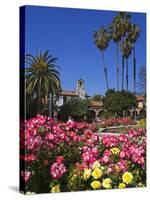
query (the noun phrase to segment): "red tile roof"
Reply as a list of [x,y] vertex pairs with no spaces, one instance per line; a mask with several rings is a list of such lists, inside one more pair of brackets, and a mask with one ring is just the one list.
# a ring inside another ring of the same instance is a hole
[[92,100],[91,102],[90,100],[90,106],[95,107],[101,107],[102,106],[102,102],[100,101],[96,101]]
[[65,90],[61,92],[60,95],[63,96],[74,96],[78,97],[78,95],[75,91],[71,91]]
[[137,101],[144,101],[144,96],[136,96]]

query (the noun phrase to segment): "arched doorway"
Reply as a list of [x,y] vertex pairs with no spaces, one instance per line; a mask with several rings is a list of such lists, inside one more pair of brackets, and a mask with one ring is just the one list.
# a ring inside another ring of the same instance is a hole
[[146,110],[144,110],[142,109],[139,113],[139,117],[141,118],[145,118],[146,116]]
[[90,121],[95,120],[96,116],[96,114],[95,110],[91,110],[93,109],[89,110],[89,119]]
[[136,116],[134,115],[138,116],[138,113],[135,109],[132,113],[133,116]]
[[126,113],[126,116],[131,116],[131,111],[128,110]]
[[98,111],[97,117],[100,118],[102,117],[103,110],[101,109],[102,110]]

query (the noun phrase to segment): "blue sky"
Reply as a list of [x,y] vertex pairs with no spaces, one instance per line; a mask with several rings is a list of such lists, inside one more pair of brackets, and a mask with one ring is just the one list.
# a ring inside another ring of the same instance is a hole
[[[49,49],[49,53],[58,58],[57,64],[62,68],[60,72],[61,76],[62,88],[66,90],[74,90],[76,86],[76,82],[79,78],[83,78],[85,81],[85,87],[86,91],[89,95],[98,94],[104,94],[106,90],[106,85],[103,68],[103,65],[100,52],[95,46],[93,38],[93,32],[99,29],[100,26],[106,26],[111,23],[113,18],[118,12],[110,11],[75,9],[57,8],[34,6],[26,6],[25,43],[25,53],[37,54],[38,50],[44,51]],[[141,34],[136,44],[137,65],[138,69],[142,65],[146,65],[146,15],[142,13],[131,13],[132,21],[134,23],[139,24],[142,30]],[[109,84],[112,89],[116,87],[116,50],[114,42],[111,42],[105,53],[106,62],[108,67],[108,74]],[[132,55],[129,60],[129,89],[132,90],[133,81],[132,76]],[[121,56],[119,62],[121,68]],[[120,71],[120,82],[121,80],[121,69]]]

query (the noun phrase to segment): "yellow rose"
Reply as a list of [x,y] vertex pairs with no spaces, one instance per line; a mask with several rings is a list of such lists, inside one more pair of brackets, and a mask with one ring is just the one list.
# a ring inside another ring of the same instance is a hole
[[84,169],[83,178],[84,180],[88,180],[86,179],[90,178],[91,174],[91,169]]
[[92,169],[99,168],[100,166],[100,165],[99,161],[95,161],[92,166]]
[[51,190],[51,193],[55,193],[60,192],[60,188],[59,184],[54,186],[53,186]]
[[94,181],[91,183],[91,187],[94,189],[98,189],[102,186],[101,185],[100,181]]
[[95,179],[99,179],[102,175],[103,174],[102,170],[96,167],[92,173],[92,175],[94,178]]
[[126,187],[125,183],[120,183],[118,188],[121,189],[126,188]]
[[102,185],[103,187],[107,189],[111,189],[113,187],[111,186],[112,180],[109,178],[107,178],[103,180]]
[[115,147],[113,148],[111,148],[110,151],[115,155],[119,154],[120,150],[119,148]]
[[132,173],[128,172],[126,172],[122,175],[122,179],[124,183],[129,184],[132,182],[133,178],[133,177]]

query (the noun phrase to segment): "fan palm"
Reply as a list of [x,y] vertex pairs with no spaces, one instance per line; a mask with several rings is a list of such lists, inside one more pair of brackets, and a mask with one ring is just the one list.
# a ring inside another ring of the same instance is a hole
[[126,60],[126,91],[128,91],[128,75],[129,77],[128,72],[128,59],[131,54],[132,50],[132,44],[129,39],[126,38],[126,39],[122,45],[121,47],[123,56]]
[[131,17],[128,13],[124,12],[120,12],[119,14],[120,24],[120,31],[119,31],[121,35],[122,38],[124,36],[125,37],[127,32],[128,32],[130,28],[131,23],[130,19],[131,21]]
[[120,21],[118,31],[120,32],[118,33],[121,37],[121,44],[120,42],[122,57],[122,91],[124,88],[124,58],[125,60],[124,50],[125,48],[123,47],[125,43],[125,39],[127,34],[129,31],[131,23],[130,18],[131,20],[131,16],[125,12],[120,12],[118,16],[120,17],[118,17]]
[[51,55],[49,55],[49,51],[45,51],[44,53],[40,52],[35,56],[28,54],[26,55],[25,60],[28,65],[25,70],[26,70],[25,73],[26,93],[31,96],[36,98],[37,106],[37,113],[40,112],[40,106],[41,98],[47,99],[49,93],[53,94],[53,95],[58,93],[60,90],[61,89],[60,84],[60,75],[57,69],[58,68],[56,64],[57,58],[56,58]]
[[135,24],[131,24],[130,30],[128,36],[129,39],[133,45],[133,90],[135,94],[136,90],[136,63],[135,48],[135,44],[140,34],[140,30],[141,31],[139,26]]
[[111,37],[116,44],[116,69],[117,85],[117,89],[119,92],[119,62],[118,58],[120,57],[118,55],[119,51],[118,53],[119,47],[119,41],[121,40],[122,34],[120,30],[121,23],[121,19],[120,15],[117,15],[113,20],[112,24],[110,26],[110,31]]
[[102,26],[99,30],[94,32],[94,41],[97,48],[101,51],[102,59],[104,67],[104,72],[106,81],[107,89],[108,91],[109,87],[108,79],[107,70],[107,66],[105,61],[104,52],[108,46],[109,44],[110,39],[110,35],[108,31],[103,27]]

